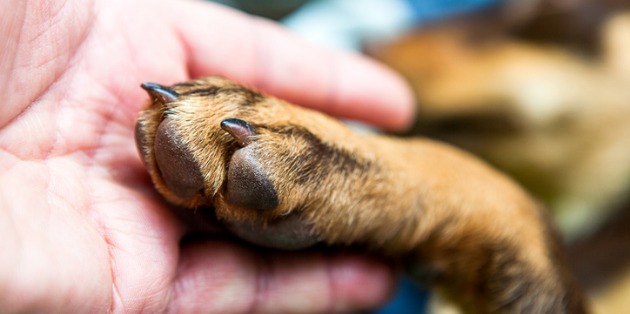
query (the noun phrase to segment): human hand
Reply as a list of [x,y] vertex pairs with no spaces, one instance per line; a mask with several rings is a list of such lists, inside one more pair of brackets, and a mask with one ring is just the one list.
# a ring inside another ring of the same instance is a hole
[[301,42],[273,24],[208,3],[176,1],[48,1],[19,3],[1,0],[6,9],[1,14],[0,33],[4,39],[0,56],[0,95],[5,95],[0,110],[0,256],[0,307],[5,312],[86,312],[111,311],[148,312],[327,312],[356,310],[373,307],[384,301],[393,287],[393,270],[377,261],[356,255],[308,252],[290,253],[255,251],[227,241],[211,240],[186,244],[180,241],[190,230],[155,193],[135,149],[133,139],[134,122],[147,97],[138,85],[145,80],[168,84],[210,74],[223,75],[287,100],[344,117],[359,119],[392,129],[405,127],[411,116],[411,94],[393,74],[356,56],[325,51]]

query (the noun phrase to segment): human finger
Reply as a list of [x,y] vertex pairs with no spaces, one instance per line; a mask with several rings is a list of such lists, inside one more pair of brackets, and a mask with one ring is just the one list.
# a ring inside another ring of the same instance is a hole
[[383,66],[356,54],[328,50],[306,42],[275,23],[259,18],[255,18],[221,6],[194,2],[177,2],[168,15],[173,18],[172,22],[187,49],[190,76],[221,75],[295,103],[323,111],[336,116],[364,121],[387,129],[400,130],[408,127],[412,120],[414,108],[412,94],[409,88],[398,75]]
[[235,244],[219,241],[201,242],[183,248],[180,258],[180,265],[175,281],[173,297],[170,308],[174,312],[284,313],[288,312],[313,313],[322,313],[345,312],[373,308],[385,302],[393,290],[395,277],[393,271],[386,264],[365,258],[346,254],[328,255],[313,252],[287,253],[253,252]]

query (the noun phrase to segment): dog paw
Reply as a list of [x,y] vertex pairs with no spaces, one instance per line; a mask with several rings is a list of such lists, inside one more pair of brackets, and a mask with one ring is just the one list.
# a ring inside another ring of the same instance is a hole
[[166,87],[151,82],[142,85],[151,98],[148,108],[141,114],[136,126],[136,143],[143,161],[158,191],[173,203],[192,208],[207,206],[214,207],[217,217],[237,235],[246,240],[260,245],[285,249],[297,249],[307,247],[322,240],[330,226],[321,222],[327,211],[333,211],[348,200],[333,204],[350,180],[340,180],[339,176],[359,177],[365,167],[365,163],[332,143],[352,133],[338,122],[321,114],[294,106],[245,88],[222,78],[211,77]]

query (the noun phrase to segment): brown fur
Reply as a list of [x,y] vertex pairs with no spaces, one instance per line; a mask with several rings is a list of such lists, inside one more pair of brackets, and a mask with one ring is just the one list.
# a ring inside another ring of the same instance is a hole
[[[581,313],[586,311],[585,303],[565,265],[561,248],[550,221],[531,198],[509,179],[471,156],[452,147],[425,139],[404,140],[381,136],[356,134],[335,119],[249,90],[222,78],[211,77],[170,87],[180,96],[174,101],[165,103],[158,98],[154,99],[138,120],[138,145],[148,170],[158,190],[170,201],[187,207],[214,206],[217,217],[246,238],[261,233],[261,245],[275,245],[274,232],[284,233],[296,229],[302,230],[298,236],[337,245],[363,244],[384,255],[405,261],[411,273],[419,279],[430,277],[432,283],[454,299],[470,313]],[[154,157],[153,145],[157,127],[165,117],[169,118],[183,143],[189,148],[204,177],[203,189],[190,198],[182,200],[166,186]],[[230,168],[236,155],[243,156],[246,163],[253,159],[258,174],[271,183],[279,198],[278,206],[270,210],[237,207],[226,199],[226,179]],[[257,131],[250,144],[241,148],[232,137],[220,127],[221,121],[232,118],[243,119]]]

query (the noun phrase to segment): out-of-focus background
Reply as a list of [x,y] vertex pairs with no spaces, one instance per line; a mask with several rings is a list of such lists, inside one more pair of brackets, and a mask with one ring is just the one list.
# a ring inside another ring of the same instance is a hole
[[[354,50],[376,59],[402,74],[415,91],[418,105],[417,123],[406,136],[425,136],[448,142],[473,153],[510,175],[549,208],[566,240],[571,262],[580,282],[591,296],[596,313],[630,313],[630,0],[265,0],[215,0],[249,13],[276,20],[306,39],[336,49]],[[405,279],[391,303],[375,313],[418,313],[418,309],[443,313],[449,310],[437,304],[422,287]]]

